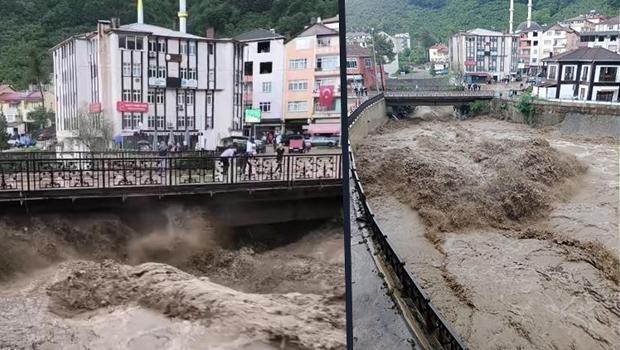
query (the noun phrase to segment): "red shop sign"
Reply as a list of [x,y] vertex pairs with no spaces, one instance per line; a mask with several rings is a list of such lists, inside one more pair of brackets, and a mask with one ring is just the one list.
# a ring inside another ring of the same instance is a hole
[[148,113],[149,107],[147,103],[129,102],[118,101],[117,104],[117,112],[138,113]]
[[102,112],[102,107],[101,103],[91,103],[89,106],[89,112],[92,113],[98,113]]

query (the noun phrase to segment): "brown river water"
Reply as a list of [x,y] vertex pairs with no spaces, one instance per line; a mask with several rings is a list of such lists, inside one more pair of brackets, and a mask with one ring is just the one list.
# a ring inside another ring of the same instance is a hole
[[297,223],[229,229],[213,225],[209,214],[200,208],[174,205],[150,210],[146,213],[99,212],[2,216],[0,223],[0,349],[222,349],[245,349],[260,350],[283,349],[344,349],[345,334],[343,240],[341,225],[336,221]]
[[619,257],[620,243],[618,220],[619,184],[619,152],[617,140],[602,140],[565,135],[552,128],[543,130],[483,117],[460,122],[450,120],[450,110],[422,108],[417,111],[414,120],[390,123],[371,137],[356,152],[357,165],[379,222],[439,309],[472,349],[612,349],[620,343]]

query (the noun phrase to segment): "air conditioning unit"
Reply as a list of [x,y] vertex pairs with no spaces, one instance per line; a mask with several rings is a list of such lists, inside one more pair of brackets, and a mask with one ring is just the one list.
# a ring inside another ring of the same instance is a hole
[[134,78],[134,83],[136,83],[140,84],[141,82],[141,78]]
[[149,51],[148,56],[150,58],[156,58],[157,56],[157,52],[153,51]]
[[178,105],[178,111],[184,111],[184,106],[182,105]]
[[166,125],[167,129],[174,129],[174,124],[171,122],[167,122]]

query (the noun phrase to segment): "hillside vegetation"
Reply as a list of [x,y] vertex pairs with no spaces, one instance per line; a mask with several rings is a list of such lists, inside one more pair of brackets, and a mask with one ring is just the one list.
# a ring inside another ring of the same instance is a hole
[[[25,88],[39,73],[33,71],[33,63],[41,62],[43,76],[47,77],[51,71],[51,63],[48,50],[61,41],[72,35],[95,29],[97,20],[119,17],[122,24],[132,23],[136,21],[135,1],[129,0],[0,0],[0,19],[2,26],[0,33],[0,84],[11,84],[18,88]],[[222,35],[232,36],[257,27],[273,28],[287,37],[299,31],[314,18],[318,16],[325,18],[334,16],[338,9],[337,0],[326,0],[188,0],[188,31],[203,36],[207,27],[212,26]],[[172,27],[177,26],[178,0],[144,0],[145,19],[146,23]]]
[[[453,33],[460,30],[467,30],[479,27],[504,31],[508,30],[509,16],[509,0],[385,0],[378,2],[374,0],[346,0],[347,14],[347,31],[376,29],[385,31],[389,33],[408,32],[425,46],[429,43],[438,42],[447,43],[447,38]],[[617,16],[620,9],[620,0],[533,0],[533,19],[541,24],[552,24],[562,19],[576,16],[595,9],[604,14]],[[527,0],[515,0],[515,27],[527,19]]]

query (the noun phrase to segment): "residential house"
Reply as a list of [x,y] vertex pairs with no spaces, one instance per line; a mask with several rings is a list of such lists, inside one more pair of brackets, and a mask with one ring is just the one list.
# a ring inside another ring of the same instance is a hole
[[569,51],[543,60],[547,78],[545,82],[534,88],[534,93],[541,98],[567,100],[600,101],[620,103],[620,54],[601,48],[584,48]]
[[285,72],[285,54],[284,37],[273,30],[255,29],[235,37],[235,39],[245,44],[244,51],[244,110],[252,109],[256,111],[260,110],[260,121],[245,118],[245,126],[251,136],[259,136],[268,131],[273,131],[282,127],[283,121],[284,78]]
[[517,72],[517,59],[519,40],[519,35],[505,33],[483,29],[474,29],[469,31],[456,33],[451,39],[449,43],[449,48],[450,68],[456,73],[461,75],[466,82],[477,82],[486,81],[492,79],[497,81],[515,76]]
[[444,63],[449,61],[449,50],[447,46],[443,44],[436,44],[432,46],[431,46],[428,51],[429,55],[429,61],[432,63]]
[[[285,75],[284,108],[285,129],[300,132],[306,129],[312,132],[315,124],[330,124],[336,134],[340,129],[341,102],[340,91],[340,74],[339,35],[332,18],[329,23],[323,23],[319,17],[316,22],[305,29],[285,44],[285,63],[286,71]],[[321,87],[333,91],[333,98],[330,106],[320,106],[320,95]]]
[[28,123],[33,122],[28,118],[28,114],[38,108],[43,106],[43,100],[41,92],[35,90],[17,91],[6,85],[0,85],[0,114],[5,116],[7,123],[7,127],[6,132],[10,135],[15,136],[25,134],[29,132]]
[[543,33],[548,29],[533,21],[529,20],[519,25],[515,33],[519,35],[519,46],[518,63],[517,67],[518,71],[521,75],[526,75],[535,76],[540,72],[542,65],[542,58],[544,58],[542,50]]
[[75,137],[79,119],[86,113],[100,120],[108,120],[113,130],[114,140],[126,148],[136,148],[139,141],[146,141],[153,146],[160,141],[186,144],[191,148],[216,149],[222,138],[232,135],[241,134],[243,122],[243,44],[234,39],[216,39],[214,30],[208,29],[205,37],[190,34],[185,31],[187,12],[179,11],[180,31],[143,23],[141,13],[138,13],[138,23],[122,25],[116,20],[98,22],[97,31],[74,36],[63,41],[52,49],[56,103],[56,134],[65,149],[81,149],[83,145]]
[[361,46],[358,44],[347,44],[347,78],[348,96],[355,96],[354,88],[362,89],[365,88],[369,91],[376,91],[383,88],[385,82],[380,80],[385,78],[385,74],[380,74],[379,68],[375,66],[375,61],[370,50]]
[[599,13],[599,12],[595,10],[591,10],[590,12],[584,15],[581,15],[561,21],[560,24],[565,27],[569,27],[578,32],[589,31],[595,30],[595,26],[600,23],[608,19],[608,17]]
[[542,38],[539,39],[541,59],[547,58],[568,51],[578,48],[579,43],[579,33],[571,28],[569,27],[565,27],[559,24],[551,25],[542,35]]
[[593,30],[582,31],[580,34],[580,46],[587,47],[601,47],[620,54],[620,15],[600,22],[596,24]]

